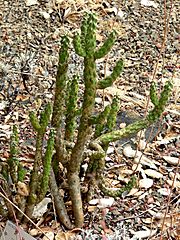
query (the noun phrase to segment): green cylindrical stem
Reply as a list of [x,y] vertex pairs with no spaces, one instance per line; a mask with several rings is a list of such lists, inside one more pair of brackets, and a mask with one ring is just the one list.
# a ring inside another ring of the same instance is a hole
[[100,113],[97,119],[97,122],[95,130],[95,138],[99,137],[102,133],[105,127],[106,121],[107,123],[107,118],[109,114],[111,108],[110,105],[107,105],[104,110],[104,111]]
[[157,106],[155,105],[154,109],[150,111],[147,117],[147,120],[152,123],[158,119],[159,119],[159,118],[163,112],[166,104],[170,95],[170,94],[172,90],[173,85],[172,84],[169,80],[165,85],[163,90],[160,95],[159,102]]
[[141,130],[149,126],[149,124],[150,124],[148,120],[141,120],[134,123],[127,126],[127,127],[120,130],[116,130],[102,135],[98,138],[97,137],[96,141],[103,145],[106,145],[110,143],[110,142],[114,142],[124,137],[130,136],[135,133],[136,133]]
[[61,48],[59,54],[59,62],[56,80],[55,96],[53,108],[52,121],[52,126],[56,128],[60,127],[63,115],[64,104],[65,94],[66,84],[67,80],[68,62],[69,56],[68,52],[69,44],[69,39],[65,36],[63,36],[61,42]]
[[98,59],[104,57],[111,49],[115,42],[117,35],[117,34],[114,30],[109,36],[102,46],[96,51],[94,57],[95,55],[95,59]]
[[172,90],[173,86],[172,82],[171,81],[167,81],[164,87],[162,92],[161,93],[159,100],[159,107],[160,109],[164,109],[165,106],[168,100]]
[[116,125],[117,114],[119,110],[119,104],[120,102],[118,97],[116,96],[113,100],[111,105],[111,109],[109,113],[109,115],[107,119],[107,121],[106,128],[107,128],[109,132],[113,130],[113,129]]
[[152,82],[150,89],[150,98],[152,103],[156,106],[158,106],[159,102],[159,99],[157,93],[157,88],[155,82]]
[[36,132],[40,130],[41,128],[39,121],[37,117],[34,112],[30,112],[29,116],[30,120],[31,123],[33,127]]
[[[33,170],[31,174],[30,182],[29,187],[30,185],[30,193],[28,197],[26,212],[26,213],[30,218],[32,215],[34,207],[37,202],[37,192],[39,185],[40,176],[39,175],[40,171],[40,167],[42,164],[42,150],[44,134],[45,134],[47,126],[49,122],[51,113],[51,105],[49,104],[47,104],[45,108],[43,111],[42,111],[39,122],[38,120],[34,113],[31,113],[30,118],[34,128],[37,132],[36,143],[36,148],[35,157],[34,161]],[[40,125],[40,129],[39,127]]]
[[9,181],[9,176],[10,172],[9,174],[9,168],[8,164],[2,164],[1,168],[2,167],[0,174],[2,174],[2,175],[7,182]]
[[10,139],[10,156],[8,160],[9,172],[11,176],[13,183],[16,184],[18,180],[18,167],[19,163],[18,156],[19,151],[18,148],[19,140],[17,127],[14,124],[13,128],[13,132]]
[[40,118],[40,122],[39,120],[41,128],[42,129],[38,129],[42,132],[40,133],[44,132],[45,133],[47,127],[50,120],[50,116],[52,112],[51,104],[49,102],[45,107],[45,108],[42,112]]
[[77,54],[82,57],[85,57],[86,55],[86,54],[83,44],[81,42],[81,38],[79,34],[76,34],[73,39],[73,43],[76,54]]
[[87,33],[88,27],[88,17],[89,19],[88,14],[85,14],[85,15],[82,22],[81,27],[81,37],[80,35],[81,39],[81,43],[85,50],[86,41],[85,43],[85,41]]
[[20,163],[18,166],[18,181],[19,181],[23,182],[26,174],[26,171]]
[[65,135],[65,139],[68,141],[73,141],[73,137],[76,125],[76,114],[77,108],[78,90],[78,76],[74,76],[74,77],[70,86],[69,95],[69,97],[66,108],[67,109],[66,114],[66,122]]
[[87,20],[88,22],[87,33],[85,37],[85,46],[86,56],[92,57],[92,55],[94,59],[94,54],[96,46],[96,26],[97,20],[95,14],[89,14],[88,20]]
[[52,128],[49,135],[49,138],[47,144],[46,150],[43,162],[43,172],[41,181],[39,197],[38,198],[38,202],[40,202],[44,198],[48,188],[49,181],[49,177],[51,166],[52,157],[54,148],[54,131]]
[[109,133],[104,134],[95,140],[98,142],[103,145],[105,145],[111,142],[117,141],[118,140],[122,138],[127,136],[131,136],[131,134],[136,133],[141,130],[148,127],[150,125],[159,118],[164,110],[165,106],[167,102],[172,89],[172,84],[171,82],[167,82],[162,92],[160,97],[158,106],[155,106],[153,110],[149,112],[149,113],[145,120],[141,120],[129,125],[125,128],[120,130],[113,131]]

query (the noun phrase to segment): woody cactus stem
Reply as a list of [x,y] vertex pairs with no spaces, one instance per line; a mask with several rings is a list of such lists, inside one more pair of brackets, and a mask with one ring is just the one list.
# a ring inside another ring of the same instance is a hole
[[[41,112],[40,120],[38,120],[38,119],[34,112],[31,112],[30,115],[30,120],[33,127],[37,134],[36,139],[36,149],[34,163],[32,173],[31,175],[29,189],[30,187],[30,192],[27,200],[26,213],[31,219],[33,211],[33,210],[36,203],[38,202],[37,193],[39,185],[40,177],[41,166],[43,161],[42,160],[42,151],[44,134],[45,134],[47,126],[49,122],[51,113],[52,111],[51,106],[52,105],[48,104],[47,105],[42,113]],[[27,221],[27,219],[24,220]]]
[[69,40],[67,36],[63,36],[61,40],[61,48],[59,52],[59,61],[56,79],[55,93],[55,97],[54,101],[52,118],[51,122],[53,127],[55,128],[55,148],[56,152],[53,157],[52,167],[50,171],[49,185],[50,187],[51,193],[54,198],[55,203],[58,216],[62,223],[69,229],[74,228],[72,226],[64,204],[63,197],[60,197],[58,187],[56,181],[56,176],[58,175],[59,165],[60,160],[62,164],[66,164],[67,158],[66,160],[67,155],[66,148],[65,150],[63,138],[62,120],[64,116],[64,109],[65,101],[69,102],[66,95],[66,88],[68,94],[69,89],[67,89],[67,82],[68,78],[67,76],[69,55],[68,51],[69,47]]

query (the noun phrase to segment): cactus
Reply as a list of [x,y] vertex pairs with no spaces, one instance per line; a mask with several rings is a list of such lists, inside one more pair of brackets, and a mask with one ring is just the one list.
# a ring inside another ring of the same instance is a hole
[[[46,193],[45,189],[47,189],[48,182],[47,178],[49,174],[49,170],[51,163],[53,144],[54,146],[53,139],[53,133],[50,134],[47,147],[45,156],[45,160],[43,162],[42,150],[43,146],[43,142],[44,136],[46,132],[46,129],[50,120],[52,109],[50,104],[47,104],[44,109],[41,113],[39,121],[38,119],[34,112],[30,112],[30,120],[33,127],[37,135],[36,136],[36,149],[34,162],[33,169],[31,173],[30,182],[29,186],[30,190],[29,195],[27,201],[26,214],[30,217],[32,217],[32,215],[34,207],[38,202],[40,200],[44,197]],[[37,197],[39,187],[39,183],[40,181],[44,189],[41,189],[41,198]],[[41,167],[41,166],[44,162],[43,175],[42,180],[40,175]]]
[[[78,92],[76,77],[68,87],[66,85],[67,75],[67,63],[68,55],[67,51],[69,42],[67,38],[62,38],[59,58],[65,60],[60,62],[57,75],[56,84],[56,89],[61,87],[61,91],[55,90],[55,97],[52,121],[53,125],[56,129],[56,153],[55,162],[57,167],[59,160],[67,170],[67,177],[69,189],[69,193],[71,198],[76,227],[81,227],[84,219],[83,212],[81,194],[81,189],[79,176],[80,168],[83,159],[85,147],[87,146],[87,140],[90,138],[93,127],[95,124],[94,138],[90,140],[89,148],[93,151],[90,157],[90,161],[87,173],[93,174],[95,178],[89,182],[91,190],[93,186],[97,182],[101,191],[117,196],[126,190],[130,190],[135,183],[134,178],[124,187],[116,193],[108,190],[104,184],[103,174],[105,163],[105,159],[107,148],[109,143],[118,140],[123,137],[128,136],[139,131],[147,127],[158,118],[159,118],[164,108],[167,98],[163,92],[158,100],[156,88],[151,86],[151,97],[154,104],[154,108],[145,119],[136,122],[128,126],[124,129],[119,130],[115,130],[116,116],[119,109],[119,102],[118,97],[114,99],[111,105],[106,107],[103,112],[96,116],[93,115],[96,92],[97,89],[103,89],[112,85],[122,71],[124,64],[122,60],[118,60],[113,69],[111,74],[104,79],[98,79],[96,69],[96,60],[105,56],[113,46],[117,36],[115,31],[112,32],[102,46],[98,50],[96,47],[96,28],[97,20],[95,15],[91,13],[85,15],[84,19],[81,26],[81,32],[76,34],[73,39],[73,45],[76,53],[84,59],[83,81],[85,87],[84,91],[82,108],[77,111],[77,90]],[[54,196],[61,211],[58,211],[59,218],[63,219],[63,223],[68,227],[70,226],[66,211],[62,199],[58,200],[58,196]],[[75,144],[69,151],[66,144],[73,141],[76,122],[76,115],[77,112],[81,114]],[[61,122],[65,116],[65,137],[62,133]],[[51,177],[51,191],[53,195],[53,187],[55,179]],[[169,87],[165,87],[168,97],[171,89],[170,84]],[[60,114],[61,121],[56,120],[56,114]],[[63,112],[62,104],[66,104],[66,111]],[[58,75],[61,67],[62,76]],[[55,104],[60,104],[61,100],[61,108]],[[69,96],[65,100],[63,96]],[[56,101],[57,95],[60,100]],[[66,44],[63,42],[66,39]]]
[[[30,121],[36,134],[36,149],[33,169],[30,175],[29,188],[29,194],[23,205],[23,210],[31,219],[34,207],[39,201],[43,199],[47,191],[49,185],[50,190],[53,197],[57,214],[61,222],[66,228],[70,229],[74,227],[68,215],[63,198],[59,193],[59,189],[64,183],[58,181],[60,176],[62,181],[66,178],[65,182],[68,186],[68,192],[71,200],[75,226],[82,227],[84,218],[81,191],[80,176],[80,167],[87,153],[89,158],[89,164],[85,178],[88,184],[89,190],[87,197],[91,197],[96,186],[105,194],[116,197],[121,195],[125,191],[129,191],[136,183],[134,175],[126,185],[116,191],[107,187],[104,178],[105,158],[109,143],[117,141],[124,137],[128,137],[147,127],[157,120],[163,112],[171,92],[172,88],[172,83],[168,80],[159,96],[157,92],[156,86],[153,82],[150,89],[150,98],[154,106],[145,118],[135,122],[120,130],[116,130],[116,119],[119,108],[119,100],[117,95],[110,105],[106,106],[104,110],[98,114],[94,114],[96,91],[99,89],[104,89],[112,85],[122,71],[124,64],[122,59],[118,60],[112,70],[111,74],[103,79],[98,79],[98,75],[96,69],[96,60],[105,56],[112,49],[117,37],[117,33],[113,30],[99,49],[96,45],[96,29],[97,19],[95,14],[90,13],[85,15],[81,26],[80,33],[75,34],[72,42],[76,54],[83,58],[84,65],[82,81],[84,85],[83,102],[81,108],[78,108],[78,93],[79,77],[74,75],[73,79],[68,79],[68,68],[70,41],[67,36],[63,36],[61,40],[61,47],[59,53],[59,61],[57,71],[53,109],[51,109],[51,104],[47,104],[39,118],[34,111],[29,114]],[[10,157],[8,161],[8,167],[3,165],[2,172],[7,185],[8,173],[16,184],[18,180],[23,181],[24,174],[21,166],[18,162],[18,140],[16,127],[14,128],[10,147]],[[50,125],[50,131],[44,155],[43,153],[43,141],[48,125]],[[59,173],[59,166],[62,166],[61,172],[63,176]],[[89,180],[88,175],[94,176]]]

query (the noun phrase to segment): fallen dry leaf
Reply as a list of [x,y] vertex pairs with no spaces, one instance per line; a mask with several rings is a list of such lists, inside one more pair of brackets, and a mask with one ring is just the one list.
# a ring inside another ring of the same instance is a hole
[[17,184],[18,192],[21,196],[28,196],[29,194],[29,187],[24,183],[19,181]]

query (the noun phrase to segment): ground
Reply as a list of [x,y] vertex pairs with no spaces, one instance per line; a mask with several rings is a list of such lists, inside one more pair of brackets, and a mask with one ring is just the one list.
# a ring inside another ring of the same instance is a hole
[[[149,235],[149,230],[155,231],[153,239],[175,239],[179,239],[180,231],[179,192],[180,184],[179,164],[180,150],[179,136],[180,130],[180,100],[178,49],[179,38],[178,27],[178,1],[104,1],[100,0],[84,1],[69,1],[53,0],[49,1],[23,0],[15,1],[5,0],[0,3],[0,77],[0,161],[6,161],[9,153],[8,147],[11,131],[11,127],[14,123],[19,127],[21,152],[20,158],[27,166],[31,167],[34,154],[34,134],[28,118],[29,111],[35,108],[39,111],[44,104],[52,99],[57,66],[60,37],[64,34],[68,34],[71,38],[78,29],[83,15],[85,11],[94,11],[98,17],[98,24],[97,41],[100,45],[113,28],[118,32],[118,40],[109,55],[104,59],[98,61],[97,68],[100,78],[110,73],[113,65],[118,58],[123,58],[125,62],[125,69],[114,85],[103,92],[98,91],[96,101],[97,110],[101,108],[104,103],[110,102],[115,94],[119,94],[121,101],[121,108],[117,121],[117,127],[121,127],[145,115],[150,84],[154,80],[161,90],[166,80],[170,79],[174,80],[174,89],[163,118],[159,125],[155,124],[152,136],[149,129],[141,142],[137,137],[119,142],[110,148],[107,158],[106,176],[110,185],[118,188],[119,182],[128,176],[123,171],[135,169],[133,159],[126,152],[127,143],[130,144],[128,152],[138,145],[146,163],[142,164],[138,174],[139,179],[144,185],[140,185],[128,195],[124,195],[113,202],[112,206],[108,206],[109,202],[102,206],[89,209],[92,204],[85,204],[85,222],[83,231],[76,231],[76,239],[139,239],[136,232],[141,231],[140,235],[146,234],[145,240]],[[72,52],[70,66],[70,75],[82,71],[82,61]],[[60,226],[54,228],[53,217],[49,217],[39,226],[46,232],[53,230],[56,234]],[[139,146],[147,141],[149,142],[145,150]],[[147,187],[147,179],[151,179],[152,185]],[[0,218],[2,227],[5,220]],[[98,199],[104,197],[99,193]],[[156,172],[148,173],[150,169]],[[58,239],[67,239],[62,236]]]

